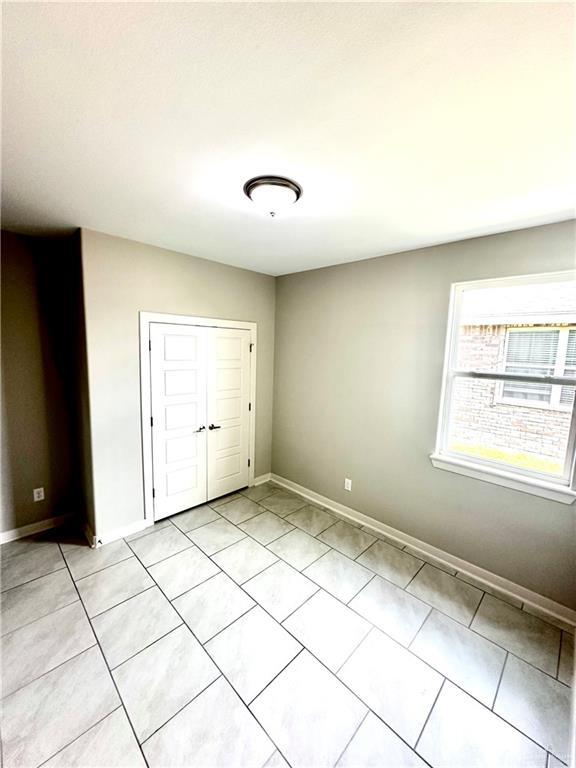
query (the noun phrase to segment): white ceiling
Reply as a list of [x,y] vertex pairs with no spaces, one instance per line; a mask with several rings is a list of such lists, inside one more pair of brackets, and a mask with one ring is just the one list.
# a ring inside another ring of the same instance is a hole
[[[567,219],[574,215],[575,119],[574,5],[567,3],[429,3],[155,3],[4,3],[3,84],[3,227],[25,232],[48,232],[81,226],[272,274],[281,274],[490,233]],[[261,173],[287,174],[302,184],[305,194],[289,214],[270,220],[255,210],[241,192],[245,179]]]

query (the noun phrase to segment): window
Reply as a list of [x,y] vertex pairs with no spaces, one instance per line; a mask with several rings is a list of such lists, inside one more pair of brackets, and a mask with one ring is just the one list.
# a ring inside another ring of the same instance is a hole
[[[544,375],[568,376],[576,374],[576,329],[565,327],[552,329],[544,326],[537,328],[511,328],[506,331],[505,360],[504,371],[508,373],[526,374],[537,373]],[[575,390],[571,387],[545,384],[502,382],[497,400],[513,405],[522,404],[539,408],[552,408],[560,410],[569,410],[572,406]]]
[[576,380],[576,282],[573,272],[455,284],[452,291],[443,387],[436,448],[431,458],[435,466],[569,503],[576,498],[573,485],[576,423],[574,400]]

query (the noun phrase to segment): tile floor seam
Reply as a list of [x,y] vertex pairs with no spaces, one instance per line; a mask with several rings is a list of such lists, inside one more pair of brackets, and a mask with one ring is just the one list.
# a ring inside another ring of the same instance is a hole
[[228,624],[217,631],[215,634],[204,640],[202,644],[203,647],[217,637],[223,632],[231,627],[238,621],[243,618],[249,613],[257,607],[262,607],[255,600],[253,605],[248,608],[241,614],[235,618]]
[[378,575],[374,573],[373,573],[372,577],[346,602],[342,601],[348,608],[350,603],[350,602],[356,598],[360,593],[361,591],[367,587],[376,579]]
[[[219,565],[214,561],[217,566],[221,569],[221,572],[224,572],[233,582],[239,586],[242,586],[243,583],[246,583],[257,576],[260,575],[270,568],[278,563],[280,559],[279,556],[272,553],[276,558],[276,560],[263,568],[263,569],[255,573],[247,579],[241,584],[239,583]],[[219,552],[213,554],[221,554]],[[264,545],[259,544],[263,547]],[[235,543],[240,543],[239,541]]]
[[[148,566],[144,565],[143,561],[138,558],[143,567],[147,569],[163,562],[178,554],[187,550],[197,545],[184,533],[175,527],[177,531],[190,540],[188,541],[191,543],[185,547],[177,552],[174,552],[163,558],[159,560],[149,564]],[[136,558],[136,553],[132,547],[130,542],[126,542],[132,553]],[[160,533],[164,529],[160,529],[162,530],[157,532]],[[135,540],[138,541],[139,539]]]
[[431,607],[423,621],[410,642],[406,647],[409,650],[413,653],[411,646],[415,641],[418,635],[431,616],[434,610]]
[[[409,595],[419,600],[430,608],[430,610],[426,618],[429,616],[432,610],[436,610],[444,616],[454,621],[458,621],[440,609],[432,605],[422,598],[415,595],[409,592],[407,592],[407,588],[411,582],[418,574],[423,567],[428,563],[422,561],[422,564],[418,570],[414,575],[410,581],[405,587],[401,587],[388,579],[387,579],[379,574],[374,572],[369,566],[364,566],[374,574],[372,578],[346,603],[340,598],[333,595],[331,596],[335,597],[344,605],[352,610],[363,619],[367,620],[366,617],[359,613],[355,608],[350,605],[350,603],[353,599],[359,595],[362,590],[366,587],[373,581],[375,577],[384,579],[384,581],[393,585],[405,592]],[[511,653],[512,655],[517,656],[506,648],[490,638],[485,636],[471,626],[467,626],[461,622],[457,622],[465,629],[467,629],[472,632],[477,636],[492,643],[507,653]],[[312,563],[311,563],[305,567],[307,568],[300,572],[316,584],[314,580],[303,572],[308,568],[315,562],[323,557],[328,554],[331,550],[338,552],[338,551],[328,545],[325,546],[329,546],[329,550],[321,555]],[[539,668],[534,666],[531,662],[527,661],[521,657],[517,657],[535,669],[542,672],[550,677],[554,680],[557,680],[557,678],[552,676],[544,670],[539,669]],[[483,600],[487,593],[482,590],[478,590],[482,592],[482,596],[478,604],[477,609],[478,609]],[[379,630],[381,631],[396,642],[399,642],[393,638],[384,630]],[[404,645],[400,644],[404,648],[411,651],[413,653],[409,647]],[[440,571],[443,573],[447,573],[441,569],[435,569]],[[434,568],[436,567],[429,563],[427,564]],[[421,660],[420,657],[413,654],[417,658]],[[492,595],[490,596],[497,599],[500,599]],[[324,589],[324,587],[319,586],[319,588]],[[350,558],[346,558],[353,562]],[[342,556],[347,557],[346,554]],[[446,574],[450,576],[452,574]],[[343,554],[342,552],[338,554]],[[504,602],[503,600],[499,602]],[[557,682],[562,682],[561,680]],[[475,613],[473,617],[474,619]],[[379,627],[375,627],[379,629]],[[467,691],[464,692],[468,693]]]
[[[177,595],[171,598],[165,595],[167,599],[171,602],[185,595],[194,589],[198,586],[200,586],[216,576],[223,572],[221,569],[220,571],[209,576],[196,584],[192,587]],[[152,574],[148,571],[151,578],[154,578]],[[158,587],[158,582],[155,582]]]
[[224,676],[220,671],[220,674],[197,693],[188,701],[175,712],[164,722],[160,725],[148,736],[142,742],[138,742],[141,748],[144,744],[172,720],[176,717],[187,707],[221,678]]
[[[371,630],[373,629],[382,633],[383,634],[401,648],[409,652],[413,657],[427,666],[427,667],[435,672],[446,680],[446,679],[453,685],[482,706],[492,712],[492,709],[488,708],[485,703],[476,698],[476,696],[469,691],[462,687],[462,685],[457,682],[430,664],[430,663],[419,656],[409,647],[405,646],[389,634],[386,631],[375,625],[359,613],[353,606],[347,605],[338,598],[334,598],[339,600],[344,605],[352,610],[361,618],[371,624]],[[506,649],[494,643],[498,647],[502,649],[507,655],[511,655],[523,662],[529,665],[529,662],[527,662]],[[515,727],[501,716],[497,715],[502,720],[513,727]],[[485,640],[492,642],[492,641],[475,632],[475,634]],[[547,674],[544,671],[530,665],[532,667],[543,674]],[[516,728],[517,730],[528,738],[530,738],[528,735]],[[309,648],[305,646],[308,651],[314,656],[313,652]],[[556,681],[556,679],[548,675],[553,680],[561,683],[561,681]],[[503,674],[504,664],[500,673]],[[392,727],[384,721],[383,721],[388,727]],[[469,629],[463,625],[462,625],[463,629]],[[428,615],[432,612],[432,606],[431,609]],[[364,639],[366,638],[369,633],[368,632]]]
[[366,713],[357,726],[354,730],[351,736],[338,756],[333,765],[334,768],[336,768],[339,762],[357,734],[364,722],[368,718],[372,711],[369,707]]
[[506,652],[498,680],[490,710],[494,712],[494,709],[500,687],[503,677],[506,666],[509,656],[509,652]]
[[0,638],[2,641],[11,634],[17,631],[33,624],[42,619],[52,615],[53,614],[64,608],[74,604],[76,602],[81,602],[80,598],[78,597],[69,603],[60,606],[54,610],[48,613],[38,617],[15,628],[1,635]]
[[40,579],[53,574],[62,570],[66,569],[66,562],[64,565],[54,570],[49,572],[33,578],[20,584],[18,584],[0,591],[0,595],[4,595],[12,590],[25,586],[39,580]]
[[283,666],[249,702],[245,702],[246,706],[249,708],[258,697],[288,668],[303,652],[308,650],[302,643],[298,641],[299,645],[301,646],[299,651]]
[[429,710],[421,729],[417,739],[416,740],[413,747],[414,752],[418,754],[417,750],[418,744],[421,738],[432,713],[438,701],[446,681],[444,676],[439,689]]
[[51,668],[24,683],[24,684],[13,690],[9,693],[0,697],[0,701],[4,701],[12,695],[17,693],[25,688],[29,685],[41,679],[52,672],[61,667],[68,662],[81,655],[86,651],[94,647],[98,644],[95,638],[95,642],[78,652]]
[[145,592],[149,591],[154,588],[155,584],[153,584],[132,595],[107,608],[91,617],[91,620],[99,617],[107,613],[117,607],[140,595],[144,594]]
[[[234,692],[234,693],[238,698],[241,703],[246,709],[250,714],[258,725],[266,735],[269,740],[274,747],[282,756],[285,759],[284,755],[274,740],[273,740],[268,732],[252,711],[249,706],[247,706],[239,694],[236,689],[232,684],[221,668],[212,657],[209,653],[205,647],[205,643],[209,642],[208,640],[203,643],[192,629],[187,623],[182,615],[178,609],[167,597],[160,586],[155,582],[158,588],[170,603],[175,611],[178,615],[182,621],[187,627],[193,636],[197,641],[200,645],[204,651],[209,657],[216,668],[220,673],[220,674]],[[131,720],[130,723],[136,739],[146,762],[146,765],[150,768],[147,761],[136,734],[132,725]],[[249,610],[251,610],[259,604],[251,598],[245,590],[242,590],[256,604],[252,606]],[[210,555],[206,555],[215,565],[214,561]],[[279,622],[278,623],[274,617],[271,617],[275,622],[281,626]],[[267,761],[272,757],[273,751],[267,759]],[[155,581],[153,575],[149,574],[151,578]],[[237,585],[239,589],[243,589],[241,585]],[[147,567],[141,563],[144,568]],[[135,555],[138,560],[138,555]],[[120,698],[123,703],[123,700],[120,696]],[[127,718],[128,714],[126,710]],[[217,575],[219,574],[215,574],[215,576]],[[120,694],[118,690],[119,696]],[[244,612],[247,613],[248,611]],[[218,553],[213,553],[216,554]],[[216,681],[211,681],[214,682]]]
[[121,667],[129,661],[133,659],[141,653],[151,647],[157,642],[165,638],[173,632],[179,629],[183,626],[188,626],[181,620],[180,623],[163,634],[157,637],[152,641],[135,652],[125,659],[114,666],[109,666],[111,672],[117,671]]
[[[310,595],[298,606],[294,609],[283,619],[279,623],[283,626],[284,622],[294,615],[298,610],[306,605],[322,588],[318,586],[315,582],[312,581],[310,582],[318,588]],[[261,604],[256,601],[259,606]]]
[[[70,570],[70,574],[74,582],[76,582],[102,572],[129,559],[134,556],[132,550],[131,550],[130,554],[126,557],[119,560],[115,562],[97,569],[78,578],[74,578]],[[102,549],[103,547],[97,548]],[[106,544],[102,546],[107,546]],[[129,544],[126,545],[129,546]]]
[[[558,682],[562,682],[548,672],[536,666],[531,662],[527,660],[522,657],[518,656],[507,648],[491,638],[484,635],[478,630],[471,626],[471,624],[475,616],[475,613],[472,619],[469,626],[465,625],[464,623],[459,621],[439,608],[431,604],[421,597],[413,594],[407,591],[407,594],[419,600],[432,610],[430,611],[435,610],[442,614],[443,616],[455,621],[462,627],[472,632],[477,636],[483,639],[488,641],[506,652],[518,658],[525,663],[529,665],[533,668],[547,675]],[[375,576],[382,579],[388,583],[393,585],[406,592],[408,584],[403,588],[391,581],[385,577],[379,574],[375,574]],[[477,610],[480,606],[480,604],[488,593],[487,593],[482,590],[483,594],[478,605]],[[500,599],[493,595],[488,595],[495,599],[499,600]],[[348,604],[345,604],[353,610],[356,610]],[[516,606],[511,606],[507,603],[504,604],[514,608]],[[409,649],[409,646],[402,646],[404,647]],[[364,566],[371,570],[369,566]],[[364,586],[368,586],[369,582]],[[389,634],[383,630],[385,634]],[[500,602],[506,602],[501,600],[500,600]],[[436,570],[441,570],[440,568]],[[416,573],[414,577],[418,574]],[[539,618],[538,616],[534,618]],[[554,626],[553,624],[549,626]],[[373,579],[369,580],[372,581]]]
[[[204,555],[208,557],[212,557],[212,555],[218,554],[233,546],[249,536],[250,535],[239,529],[238,529],[243,535],[241,538],[231,543],[226,545],[220,549],[216,551],[209,554],[203,550],[201,546],[197,544],[191,539],[190,540],[194,546],[197,546]],[[239,527],[227,520],[225,521],[236,528]],[[205,526],[201,526],[201,527],[190,532],[190,533],[194,532]],[[217,521],[211,521],[212,523]],[[207,523],[209,526],[211,523]],[[189,534],[183,534],[187,536]]]
[[154,580],[154,576],[151,574],[149,574],[154,581],[156,586],[160,589],[162,593],[170,603],[188,594],[195,589],[195,588],[204,584],[224,573],[224,575],[229,576],[224,571],[220,570],[220,571],[208,577],[208,578],[192,587],[181,594],[172,598],[169,598],[159,585],[159,583]]
[[[325,544],[330,549],[326,552],[324,552],[316,558],[301,569],[298,569],[287,560],[280,555],[277,554],[271,550],[273,554],[275,554],[277,558],[282,560],[293,568],[304,576],[304,573],[302,572],[318,561],[332,549],[329,545]],[[294,532],[294,530],[299,530],[307,535],[305,531],[296,527],[293,530],[286,533],[279,537],[274,541],[277,541],[285,536],[287,536]],[[323,544],[325,542],[319,542]],[[267,547],[269,545],[263,545]],[[272,542],[268,542],[271,544]],[[309,578],[308,576],[305,578]],[[312,581],[312,579],[308,579]]]
[[38,764],[35,768],[40,768],[56,756],[62,752],[91,730],[120,709],[125,710],[121,702],[114,710],[105,715],[84,731],[77,736],[71,741],[66,744],[57,751]]
[[341,670],[354,654],[370,633],[374,627],[366,620],[369,625],[368,629],[352,650],[334,672],[335,676],[337,677]]
[[558,680],[558,676],[560,671],[561,658],[564,639],[564,630],[561,630],[560,637],[560,641],[557,660],[556,665],[556,670],[555,679]]
[[[70,577],[78,594],[87,619],[92,629],[105,666],[108,672],[108,674],[125,714],[137,744],[139,748],[146,766],[150,767],[146,758],[140,746],[136,732],[133,726],[118,687],[111,672],[108,662],[98,639],[98,637],[87,610],[83,602],[79,591],[75,583],[72,578],[68,565],[67,565]],[[58,545],[62,554],[62,549],[60,543]]]
[[468,629],[470,629],[473,622],[487,593],[483,590],[482,589],[482,594],[480,599],[478,603],[468,624],[466,625]]
[[[238,698],[241,703],[250,714],[255,721],[265,734],[275,748],[288,763],[283,753],[267,731],[249,707],[245,703],[237,692],[235,687],[232,684],[219,665],[212,658],[205,647],[205,643],[202,643],[201,641],[194,631],[187,625],[193,636],[201,646],[205,652],[209,655],[212,662],[216,668],[220,673],[220,675],[226,682],[234,692],[234,693]],[[176,611],[182,620],[186,623],[184,617],[180,613],[177,607],[173,605],[174,610]],[[273,751],[267,759],[267,761],[272,757]],[[248,610],[250,610],[257,606],[253,606]],[[206,643],[210,641],[207,640]],[[212,683],[217,681],[212,681]]]

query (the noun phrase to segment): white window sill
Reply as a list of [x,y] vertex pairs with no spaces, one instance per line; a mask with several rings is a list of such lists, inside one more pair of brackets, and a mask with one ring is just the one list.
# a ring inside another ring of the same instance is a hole
[[566,504],[572,504],[576,499],[576,492],[570,488],[553,483],[521,476],[504,470],[499,470],[472,462],[434,453],[429,457],[434,467],[520,491]]

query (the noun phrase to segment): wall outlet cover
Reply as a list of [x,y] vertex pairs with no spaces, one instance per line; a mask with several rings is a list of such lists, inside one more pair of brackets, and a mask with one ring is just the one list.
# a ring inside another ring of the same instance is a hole
[[41,487],[33,490],[33,498],[34,502],[36,502],[43,501],[45,497],[44,494],[44,489],[45,488]]

